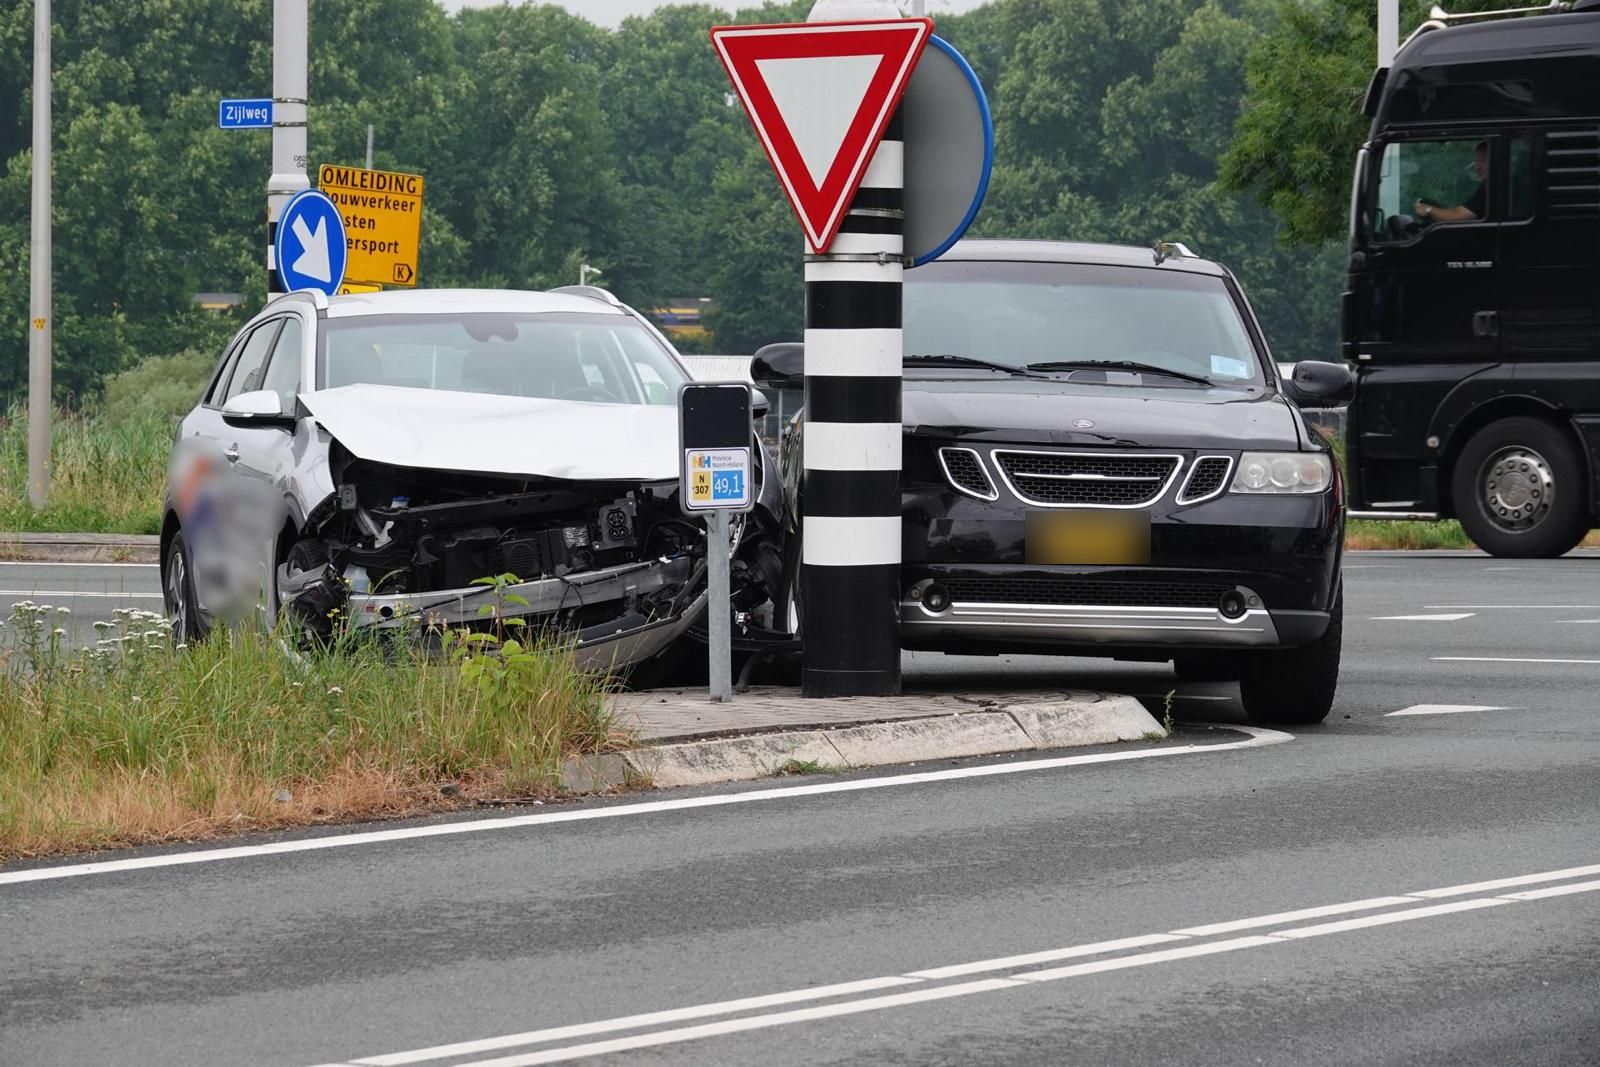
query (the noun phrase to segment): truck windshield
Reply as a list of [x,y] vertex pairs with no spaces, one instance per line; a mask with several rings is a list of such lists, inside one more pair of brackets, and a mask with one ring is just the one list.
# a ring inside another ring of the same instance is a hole
[[[938,354],[1078,375],[1101,373],[1107,383],[1192,387],[1194,378],[1217,386],[1240,387],[1264,384],[1261,362],[1234,299],[1221,277],[1165,269],[1056,263],[949,261],[926,265],[908,274],[904,290],[904,350],[909,358]],[[1140,375],[1134,364],[1169,373]]]
[[368,315],[326,319],[320,334],[318,363],[322,389],[364,384],[620,404],[673,404],[685,375],[653,336],[629,317],[607,314],[480,314]]

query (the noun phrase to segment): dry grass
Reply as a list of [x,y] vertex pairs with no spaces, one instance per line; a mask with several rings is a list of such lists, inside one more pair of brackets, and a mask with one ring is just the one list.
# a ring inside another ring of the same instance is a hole
[[[1347,521],[1345,547],[1350,550],[1387,550],[1470,549],[1475,547],[1455,520],[1435,522],[1357,520]],[[1600,530],[1589,532],[1580,547],[1593,548],[1600,547]]]
[[605,697],[605,681],[579,672],[563,649],[538,647],[519,653],[511,670],[501,656],[464,647],[447,656],[424,657],[409,646],[352,640],[304,657],[291,654],[273,635],[248,630],[223,632],[191,649],[173,649],[164,628],[146,613],[124,611],[100,648],[70,655],[59,646],[57,610],[29,605],[8,620],[0,649],[0,860],[108,846],[201,839],[244,830],[396,815],[554,793],[563,758],[624,747],[631,739],[614,722]]

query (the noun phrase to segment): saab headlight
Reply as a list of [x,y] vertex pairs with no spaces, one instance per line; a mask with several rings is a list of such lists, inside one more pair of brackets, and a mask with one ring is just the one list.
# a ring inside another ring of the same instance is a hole
[[1314,494],[1326,490],[1332,483],[1332,462],[1325,453],[1290,453],[1246,452],[1241,458],[1229,492],[1251,494]]

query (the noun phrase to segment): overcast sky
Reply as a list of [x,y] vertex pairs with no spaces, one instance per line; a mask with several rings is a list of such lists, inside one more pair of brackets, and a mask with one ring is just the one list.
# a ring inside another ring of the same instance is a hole
[[[681,0],[558,0],[560,5],[601,25],[616,27],[626,16],[646,14],[661,6]],[[929,15],[935,18],[941,13],[956,13],[980,6],[984,0],[926,0],[926,8]],[[468,6],[492,6],[505,0],[442,0],[446,9],[452,11]],[[724,9],[735,9],[747,6],[759,6],[759,3],[746,3],[739,0],[704,0]]]

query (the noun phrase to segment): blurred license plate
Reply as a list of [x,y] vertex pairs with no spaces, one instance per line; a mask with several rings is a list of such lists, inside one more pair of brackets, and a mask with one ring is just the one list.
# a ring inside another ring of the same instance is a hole
[[1029,512],[1026,518],[1025,537],[1025,559],[1031,564],[1129,565],[1150,563],[1151,554],[1150,518],[1148,512]]

